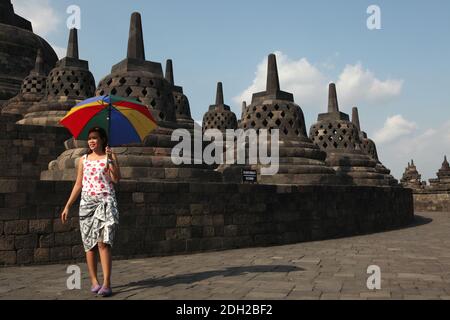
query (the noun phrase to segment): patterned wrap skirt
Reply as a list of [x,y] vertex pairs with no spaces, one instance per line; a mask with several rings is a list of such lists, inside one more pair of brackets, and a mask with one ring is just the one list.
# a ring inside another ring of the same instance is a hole
[[92,195],[87,192],[82,192],[81,196],[79,216],[81,234],[84,247],[86,252],[93,249],[100,242],[113,246],[116,230],[119,223],[119,213],[116,198],[114,194],[110,194],[106,195],[102,194]]

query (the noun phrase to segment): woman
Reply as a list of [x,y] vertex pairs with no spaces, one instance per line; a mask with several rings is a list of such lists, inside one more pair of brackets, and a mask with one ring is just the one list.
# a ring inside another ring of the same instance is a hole
[[[69,199],[61,215],[61,219],[63,223],[67,222],[70,208],[81,193],[80,210],[79,214],[80,222],[80,228],[89,272],[92,285],[91,292],[107,297],[112,296],[111,281],[111,272],[112,266],[111,251],[118,222],[119,215],[114,187],[120,180],[120,169],[116,156],[109,147],[107,135],[104,129],[97,127],[90,129],[88,137],[89,152],[79,159],[76,182]],[[99,285],[97,274],[97,252],[99,252],[103,274],[103,286]]]

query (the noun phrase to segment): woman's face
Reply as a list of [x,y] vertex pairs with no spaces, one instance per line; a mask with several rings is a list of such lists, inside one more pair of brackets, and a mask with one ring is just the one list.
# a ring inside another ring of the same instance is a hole
[[103,146],[103,141],[102,141],[98,132],[91,132],[88,137],[88,143],[89,147],[92,151],[97,150],[101,150]]

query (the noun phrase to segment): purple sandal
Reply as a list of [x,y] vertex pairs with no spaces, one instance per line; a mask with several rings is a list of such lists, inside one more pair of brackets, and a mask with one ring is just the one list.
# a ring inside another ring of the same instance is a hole
[[103,297],[110,297],[112,294],[112,289],[110,288],[101,287],[101,288],[98,292],[97,294],[102,296]]
[[100,285],[96,285],[96,286],[91,287],[91,293],[97,294],[101,289],[102,287]]

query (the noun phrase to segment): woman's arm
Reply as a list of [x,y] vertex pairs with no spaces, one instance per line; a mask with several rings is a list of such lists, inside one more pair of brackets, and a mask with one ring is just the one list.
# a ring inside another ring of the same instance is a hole
[[120,181],[121,177],[120,168],[117,157],[114,153],[111,153],[111,158],[108,164],[109,166],[109,173],[112,181],[116,184]]
[[67,220],[70,208],[76,200],[80,194],[82,189],[83,169],[83,158],[80,158],[77,173],[77,178],[74,186],[68,201],[62,213],[61,214],[61,219],[64,224]]

